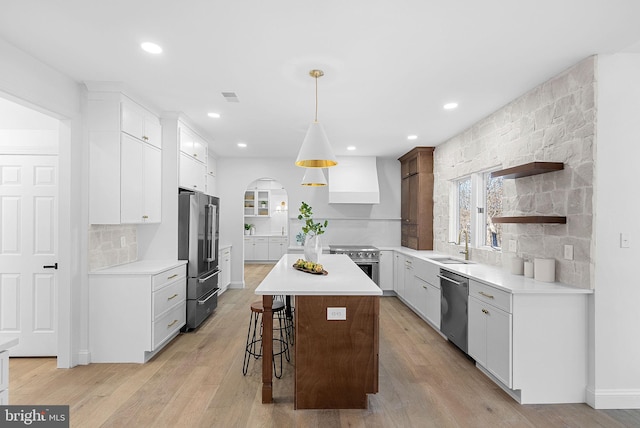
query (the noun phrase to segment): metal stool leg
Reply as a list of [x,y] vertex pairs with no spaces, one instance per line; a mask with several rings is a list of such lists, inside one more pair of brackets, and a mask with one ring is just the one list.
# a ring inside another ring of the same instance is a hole
[[[259,314],[252,312],[251,314],[244,357],[243,364],[243,375],[246,375],[248,368],[249,362],[252,355],[256,359],[260,357],[262,352],[262,340],[260,335],[260,339],[256,339],[258,320]],[[256,344],[259,340],[260,344],[260,353],[256,353]]]

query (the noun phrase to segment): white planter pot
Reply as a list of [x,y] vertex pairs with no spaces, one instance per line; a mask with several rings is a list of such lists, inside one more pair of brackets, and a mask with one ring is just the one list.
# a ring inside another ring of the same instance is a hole
[[321,241],[320,237],[316,235],[312,236],[307,235],[304,246],[304,252],[305,260],[310,261],[315,263],[319,263],[320,254],[322,253],[322,248]]

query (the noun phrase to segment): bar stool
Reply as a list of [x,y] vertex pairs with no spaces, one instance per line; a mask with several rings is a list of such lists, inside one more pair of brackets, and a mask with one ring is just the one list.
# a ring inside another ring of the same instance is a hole
[[295,343],[295,339],[294,332],[295,334],[294,323],[294,308],[292,304],[291,305],[292,300],[291,296],[274,295],[274,302],[282,302],[285,306],[284,310],[285,316],[285,320],[287,340],[290,346],[293,346]]
[[[287,328],[287,322],[285,314],[285,306],[283,301],[274,300],[272,306],[272,310],[278,321],[278,325],[274,324],[273,331],[279,333],[273,335],[273,339],[272,358],[275,378],[282,378],[283,355],[289,363],[290,358]],[[243,375],[246,375],[249,363],[252,356],[256,359],[262,357],[262,316],[264,312],[264,308],[261,301],[251,303],[251,312],[243,365]],[[276,357],[279,356],[280,364],[280,369],[279,374],[276,365]]]

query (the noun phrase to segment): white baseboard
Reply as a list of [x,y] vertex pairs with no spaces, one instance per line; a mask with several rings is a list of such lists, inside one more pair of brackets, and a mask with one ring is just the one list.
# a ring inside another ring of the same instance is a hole
[[87,365],[91,363],[91,354],[89,350],[82,350],[78,352],[78,364],[81,365]]
[[245,284],[244,281],[238,281],[234,282],[231,282],[228,288],[235,289],[243,289],[245,288]]
[[636,389],[597,389],[587,388],[586,393],[586,398],[587,404],[596,409],[640,409],[640,390]]

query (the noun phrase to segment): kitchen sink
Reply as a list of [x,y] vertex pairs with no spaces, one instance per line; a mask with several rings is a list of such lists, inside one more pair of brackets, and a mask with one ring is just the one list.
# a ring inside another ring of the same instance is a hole
[[443,264],[471,264],[472,262],[465,260],[448,257],[437,257],[435,258],[431,258],[429,259]]

